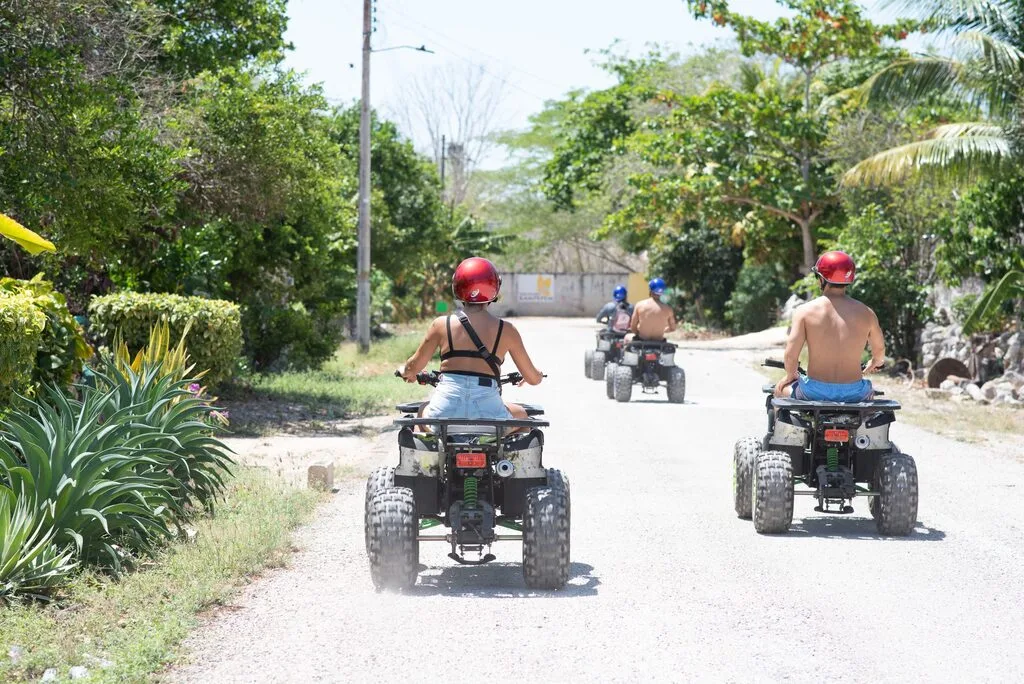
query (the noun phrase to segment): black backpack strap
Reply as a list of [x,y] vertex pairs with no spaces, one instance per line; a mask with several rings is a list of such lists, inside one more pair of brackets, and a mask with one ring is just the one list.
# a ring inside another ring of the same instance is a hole
[[483,343],[469,321],[468,315],[463,310],[459,310],[456,315],[470,338],[471,342],[476,346],[480,356],[488,365],[494,373],[496,378],[500,378],[500,371],[501,365],[500,361]]

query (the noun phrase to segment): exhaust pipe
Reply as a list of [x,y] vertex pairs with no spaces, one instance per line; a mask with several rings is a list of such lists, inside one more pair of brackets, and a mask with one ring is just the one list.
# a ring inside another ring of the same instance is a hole
[[508,478],[514,473],[515,467],[511,461],[503,459],[495,465],[495,469],[498,476],[504,478]]
[[855,446],[859,449],[866,449],[871,441],[867,435],[862,434],[855,437]]

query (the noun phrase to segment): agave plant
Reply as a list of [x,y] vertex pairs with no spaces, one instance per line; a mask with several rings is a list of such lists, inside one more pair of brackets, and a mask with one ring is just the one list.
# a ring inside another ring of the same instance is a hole
[[70,546],[60,550],[54,542],[55,530],[42,520],[32,494],[24,492],[19,497],[9,488],[0,485],[0,601],[9,601],[17,597],[42,599],[76,567]]
[[113,369],[124,376],[131,372],[137,375],[145,368],[157,368],[160,375],[170,375],[179,379],[192,375],[197,379],[205,375],[206,371],[193,374],[194,366],[190,364],[185,341],[191,328],[191,321],[187,323],[180,339],[175,347],[171,349],[169,323],[163,318],[159,323],[151,327],[146,347],[138,351],[133,359],[119,330],[114,337]]
[[127,415],[136,429],[147,435],[147,445],[161,449],[170,459],[168,467],[174,480],[173,495],[181,510],[196,504],[211,511],[215,500],[223,490],[225,477],[229,475],[233,462],[225,445],[213,436],[212,423],[216,421],[214,408],[195,391],[195,378],[178,378],[175,373],[167,373],[162,363],[142,364],[138,370],[108,358],[105,362],[105,373],[97,373],[98,387],[109,388],[105,395],[108,412]]
[[151,554],[160,540],[171,536],[170,529],[181,509],[173,493],[178,489],[172,473],[174,454],[157,445],[165,438],[157,429],[136,422],[135,406],[110,412],[113,391],[87,391],[79,401],[56,389],[48,388],[46,401],[29,401],[27,408],[10,413],[0,425],[0,483],[15,491],[31,492],[42,523],[53,528],[54,542],[59,548],[72,543],[80,558],[119,570],[126,551]]

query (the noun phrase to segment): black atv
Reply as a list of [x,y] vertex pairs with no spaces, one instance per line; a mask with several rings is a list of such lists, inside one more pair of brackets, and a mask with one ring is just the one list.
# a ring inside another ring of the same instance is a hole
[[596,349],[589,349],[585,351],[585,377],[599,381],[605,379],[606,364],[615,363],[620,359],[624,344],[624,340],[626,333],[602,329],[596,333]]
[[667,342],[645,341],[633,341],[625,344],[621,357],[617,363],[609,363],[606,369],[606,393],[609,399],[625,402],[630,401],[633,384],[641,384],[645,393],[651,394],[656,392],[661,383],[665,382],[669,403],[684,403],[686,382],[684,370],[676,366],[674,361],[675,345]]
[[[544,435],[540,429],[550,424],[532,417],[544,414],[540,406],[524,405],[530,420],[445,419],[417,417],[425,401],[398,405],[404,416],[394,422],[401,428],[398,437],[400,457],[398,466],[376,468],[367,481],[365,505],[365,539],[372,580],[377,589],[403,589],[414,585],[419,567],[419,542],[445,542],[451,545],[450,558],[461,564],[483,564],[496,559],[489,549],[495,541],[522,541],[523,576],[528,587],[540,589],[559,589],[567,583],[570,559],[570,494],[568,481],[558,469],[545,469],[542,462]],[[437,385],[440,375],[436,372],[418,374],[420,384]],[[515,372],[501,378],[501,384],[521,382],[523,376]],[[423,532],[438,525],[450,529],[446,535],[428,535]],[[416,426],[432,428],[430,433],[413,432]],[[505,528],[517,534],[498,534],[498,528]],[[518,428],[527,430],[508,434]]]
[[[737,442],[734,449],[733,478],[734,507],[738,517],[753,520],[756,531],[765,534],[787,532],[792,520],[795,494],[817,498],[816,512],[848,514],[853,512],[852,501],[856,498],[868,498],[868,507],[882,535],[907,536],[913,529],[917,519],[918,497],[918,479],[915,461],[889,441],[889,427],[895,420],[895,411],[902,408],[897,401],[874,400],[851,403],[774,398],[774,385],[765,385],[768,431],[764,439],[744,438]],[[783,368],[782,362],[767,359],[764,366]],[[795,490],[794,485],[799,482],[808,488]]]

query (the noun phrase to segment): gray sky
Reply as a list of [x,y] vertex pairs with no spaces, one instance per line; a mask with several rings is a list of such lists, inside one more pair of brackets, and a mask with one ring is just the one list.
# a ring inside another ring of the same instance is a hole
[[[403,95],[403,83],[438,66],[476,64],[504,83],[499,128],[525,127],[528,115],[540,109],[546,99],[558,98],[574,87],[599,88],[609,85],[612,80],[593,64],[594,58],[584,50],[605,48],[616,40],[633,54],[642,52],[646,43],[657,43],[684,53],[699,45],[730,39],[732,32],[689,17],[683,0],[521,0],[501,3],[490,0],[376,0],[378,27],[373,39],[375,49],[404,44],[425,45],[436,52],[432,55],[408,50],[396,50],[372,55],[371,102],[380,112],[393,115]],[[360,94],[361,0],[288,0],[289,24],[287,38],[296,46],[286,64],[307,73],[310,81],[323,83],[327,96],[340,103],[356,102]],[[781,15],[780,7],[770,0],[733,0],[733,10],[768,20]],[[421,148],[426,141],[421,131],[406,131]],[[890,17],[892,12],[871,11],[876,18]],[[500,163],[502,159],[488,159],[488,167]],[[865,3],[869,8],[883,3],[876,0]]]

